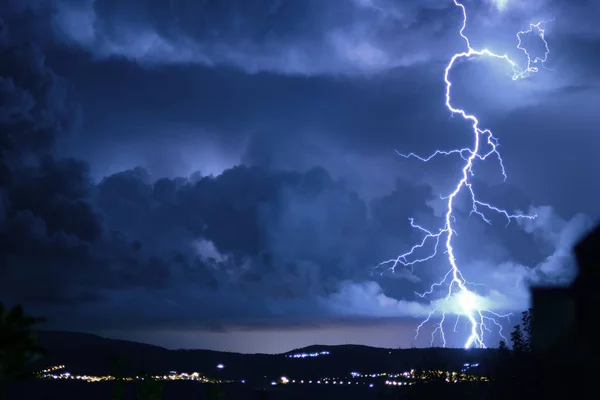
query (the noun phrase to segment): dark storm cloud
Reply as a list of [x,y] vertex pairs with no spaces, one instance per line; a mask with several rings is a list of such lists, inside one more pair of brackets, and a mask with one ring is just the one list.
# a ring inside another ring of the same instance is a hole
[[[457,177],[459,158],[446,157],[427,165],[394,156],[393,149],[421,154],[469,144],[469,128],[443,109],[442,63],[452,50],[438,51],[458,24],[459,13],[442,3],[355,1],[334,16],[332,2],[302,2],[293,13],[289,2],[269,2],[271,15],[242,2],[188,2],[175,11],[161,2],[57,2],[53,10],[42,2],[11,2],[12,40],[30,35],[40,39],[54,29],[61,46],[41,40],[48,50],[48,62],[70,78],[84,104],[84,128],[68,153],[86,161],[63,158],[57,150],[79,118],[68,83],[51,72],[35,45],[3,46],[1,85],[0,229],[2,248],[0,288],[4,297],[36,305],[61,328],[201,327],[215,329],[228,325],[294,324],[306,326],[339,317],[363,320],[421,314],[442,303],[418,299],[412,292],[421,291],[447,271],[447,260],[440,256],[428,264],[383,275],[371,274],[373,264],[397,256],[422,238],[407,225],[409,216],[433,231],[439,227],[443,210],[439,197],[452,189],[448,177]],[[456,205],[461,232],[455,248],[468,279],[489,285],[478,293],[497,310],[518,310],[528,304],[528,283],[567,281],[573,268],[570,247],[591,221],[575,211],[597,212],[598,194],[589,185],[599,170],[593,154],[573,160],[573,148],[593,152],[595,142],[589,130],[573,141],[572,135],[596,122],[581,103],[594,104],[597,98],[582,90],[569,97],[569,112],[561,113],[566,98],[553,95],[585,83],[573,78],[586,62],[569,63],[572,49],[581,57],[590,51],[582,47],[557,46],[564,57],[551,66],[562,74],[546,71],[527,81],[511,82],[501,67],[484,63],[464,63],[452,78],[464,84],[456,85],[457,102],[472,107],[500,136],[511,186],[496,185],[499,166],[477,169],[477,195],[511,209],[528,210],[531,204],[560,204],[559,211],[545,207],[534,209],[542,217],[534,224],[505,226],[503,218],[494,218],[492,227],[470,216],[466,200]],[[332,78],[330,73],[381,72],[369,77],[350,75]],[[586,192],[585,201],[572,199],[569,188]],[[577,169],[583,169],[581,184],[572,177]],[[514,50],[514,29],[505,36]],[[486,34],[500,36],[497,23]],[[548,175],[554,176],[563,189],[558,191]]]
[[[437,44],[442,41],[441,33],[448,22],[443,18],[448,12],[448,6],[435,1],[385,2],[385,10],[366,1],[346,0],[341,2],[312,0],[299,2],[274,0],[217,2],[209,1],[186,1],[174,3],[167,0],[144,1],[58,2],[54,23],[64,39],[81,45],[101,57],[121,56],[145,63],[196,63],[213,66],[232,65],[251,72],[270,71],[301,74],[376,71],[393,66],[410,64],[430,58],[430,49],[424,51],[422,44],[425,39]],[[402,52],[392,51],[401,46]]]
[[[36,305],[56,316],[61,304],[76,305],[68,315],[96,315],[94,311],[118,306],[124,318],[151,304],[156,312],[187,318],[203,317],[212,320],[228,317],[244,320],[291,312],[292,316],[329,314],[321,303],[344,282],[369,276],[369,267],[382,249],[377,246],[386,233],[383,226],[391,210],[385,200],[372,206],[374,217],[368,219],[366,202],[322,168],[313,168],[305,172],[285,172],[262,167],[235,167],[218,176],[154,180],[147,171],[138,168],[108,176],[97,184],[91,182],[86,162],[56,157],[52,151],[58,137],[69,130],[78,115],[65,83],[48,69],[40,52],[31,45],[11,45],[2,48],[5,59],[2,81],[5,85],[2,115],[2,165],[6,175],[2,185],[2,217],[3,297]],[[423,202],[427,192],[410,190],[410,185],[404,182],[405,202],[411,196],[410,208]],[[220,306],[201,308],[218,299]]]
[[[410,236],[407,223],[394,223],[399,219],[406,220],[413,211],[425,214],[430,210],[422,205],[431,194],[427,187],[417,187],[399,180],[395,192],[370,204],[371,216],[367,216],[367,204],[320,167],[304,172],[282,172],[264,167],[235,167],[216,177],[204,177],[154,180],[144,169],[126,171],[107,177],[96,185],[91,183],[84,163],[40,154],[48,153],[52,143],[48,139],[46,148],[24,165],[5,163],[10,179],[4,187],[6,201],[3,225],[4,282],[11,282],[2,292],[14,299],[39,303],[60,321],[55,304],[78,302],[67,314],[72,323],[125,324],[131,316],[138,315],[138,323],[155,324],[193,323],[208,324],[231,320],[247,324],[265,317],[287,314],[287,318],[323,318],[330,313],[352,314],[351,309],[382,316],[405,315],[421,310],[427,306],[386,297],[369,275],[369,264],[400,247],[396,238]],[[43,121],[56,121],[51,132],[43,130],[38,133],[53,138],[69,123],[60,118],[62,106],[50,115],[48,110],[33,113],[30,105],[21,108],[6,102],[11,114],[25,132],[32,132]],[[43,75],[50,74],[32,46],[26,46],[7,53],[18,55],[12,65],[20,66],[17,61],[35,61],[33,71]],[[26,149],[33,154],[29,142],[4,134],[6,160]],[[20,83],[19,90],[36,100],[61,91],[48,84],[43,91],[30,89],[27,85],[40,79],[28,79]],[[151,318],[138,313],[144,309],[153,309]],[[10,123],[4,123],[3,132],[12,132]],[[22,57],[22,50],[31,52],[29,57]],[[52,84],[61,84],[60,79],[51,79]],[[106,320],[110,309],[114,320]],[[402,291],[397,283],[392,290]]]
[[[317,164],[322,165],[335,176],[345,175],[355,189],[368,187],[369,197],[392,189],[395,171],[411,176],[424,173],[420,165],[405,163],[398,165],[392,149],[427,153],[437,146],[445,148],[467,144],[469,139],[464,125],[455,120],[449,121],[447,110],[432,106],[443,97],[442,64],[425,65],[388,71],[370,79],[289,78],[268,74],[249,76],[240,71],[205,68],[169,68],[141,69],[122,59],[90,64],[89,58],[70,52],[54,57],[60,71],[76,81],[86,110],[85,130],[70,154],[80,155],[90,162],[94,178],[140,165],[145,167],[155,176],[187,175],[196,170],[217,174],[236,163],[249,142],[244,161],[254,162],[257,157],[279,167],[305,169]],[[464,63],[454,75],[460,81],[476,81],[478,85],[460,85],[455,88],[456,99],[474,109],[486,122],[517,108],[547,101],[552,98],[547,92],[582,83],[579,78],[584,53],[572,55],[576,47],[566,26],[550,25],[549,39],[552,50],[549,64],[556,72],[546,70],[527,81],[511,82],[502,66],[491,63]],[[511,55],[518,56],[514,33],[527,18],[518,16],[519,5],[511,15],[516,23],[503,27],[505,13],[492,15],[494,24],[486,31],[479,19],[473,17],[469,32],[477,43],[500,32],[507,32],[505,44]],[[449,11],[447,33],[459,22],[460,13]],[[439,55],[445,60],[453,48],[462,49],[462,44],[458,42]],[[380,8],[390,8],[394,3],[370,2]],[[361,10],[381,13],[365,2]],[[501,134],[512,130],[499,125],[497,131]],[[377,175],[378,183],[371,182],[367,177]],[[516,147],[505,146],[504,151],[509,152]],[[416,34],[410,37],[416,41],[421,37]],[[429,180],[444,180],[429,176]],[[486,34],[479,38],[480,29]],[[405,51],[399,44],[396,50]]]
[[[66,100],[69,95],[70,89],[69,85],[44,66],[44,57],[31,43],[20,46],[2,47],[2,61],[0,72],[3,78],[2,83],[3,111],[0,115],[5,129],[3,147],[12,150],[11,155],[22,157],[27,157],[29,152],[47,152],[51,150],[57,135],[72,128],[77,119],[77,107],[71,104]],[[10,160],[15,162],[19,160]]]
[[[22,19],[23,14],[37,17],[37,23],[28,25],[29,34],[37,32],[41,41],[52,35],[61,42],[78,45],[100,58],[117,56],[147,64],[198,64],[217,67],[227,65],[251,72],[265,71],[296,74],[367,73],[384,71],[392,67],[413,65],[433,60],[440,61],[449,57],[452,47],[460,45],[459,37],[447,34],[460,23],[460,11],[450,1],[334,0],[293,2],[277,0],[212,2],[206,1],[127,0],[81,1],[60,0],[49,4],[35,0],[21,1],[11,0],[4,7],[5,14],[16,15],[20,27],[32,19]],[[575,4],[550,1],[491,1],[466,3],[471,17],[469,29],[471,35],[476,31],[483,40],[491,40],[504,52],[514,45],[514,34],[526,23],[561,15],[554,27],[563,34],[597,38],[599,32],[587,16],[594,15],[596,5],[591,1],[582,1]]]
[[[398,71],[387,78],[355,79],[338,79],[287,77],[268,74],[248,75],[235,70],[214,70],[196,67],[184,69],[174,67],[145,70],[123,61],[114,61],[91,64],[85,57],[72,59],[56,57],[55,62],[63,74],[69,75],[79,91],[86,113],[83,132],[73,142],[71,154],[82,156],[89,160],[95,180],[120,170],[143,166],[156,176],[171,176],[188,175],[196,170],[217,174],[241,160],[250,164],[269,164],[273,167],[305,170],[315,165],[322,165],[336,177],[343,175],[352,182],[353,188],[379,186],[378,195],[393,188],[394,176],[375,172],[403,170],[409,165],[398,166],[394,148],[424,152],[429,151],[435,139],[444,147],[454,146],[459,141],[466,146],[468,137],[462,134],[462,124],[448,124],[448,115],[442,107],[427,111],[432,97],[441,98],[443,91],[436,69],[428,68]],[[443,130],[449,134],[440,136],[438,130]],[[412,168],[409,175],[422,168]],[[373,182],[374,174],[381,182]]]
[[[367,217],[367,206],[359,196],[331,178],[323,168],[313,168],[306,172],[280,172],[258,167],[235,167],[216,177],[206,177],[190,181],[161,179],[153,183],[143,170],[125,172],[108,177],[97,186],[97,205],[102,209],[108,223],[117,229],[126,230],[156,251],[179,250],[183,260],[190,256],[210,261],[239,284],[252,290],[255,283],[268,292],[269,286],[262,287],[262,281],[270,282],[274,279],[290,285],[275,289],[282,295],[294,298],[306,291],[324,294],[333,289],[337,280],[368,276],[372,256],[379,251],[378,244],[385,233],[382,228],[390,210],[376,204],[373,208],[377,214],[372,220]],[[404,183],[407,190],[402,202],[412,198],[412,204],[421,204],[425,196],[417,191],[409,191],[411,185]]]
[[[53,156],[53,148],[57,138],[68,133],[78,120],[78,108],[69,95],[69,85],[46,67],[42,54],[31,44],[20,45],[3,45],[1,50],[3,62],[0,68],[2,88],[1,151],[2,182],[1,187],[3,201],[2,216],[2,287],[4,295],[43,302],[61,301],[96,297],[88,291],[90,285],[121,286],[127,279],[128,272],[117,271],[114,276],[103,275],[107,268],[124,262],[131,252],[119,249],[128,245],[111,239],[103,224],[102,217],[88,201],[92,187],[85,162],[69,159],[58,159]],[[162,274],[160,266],[150,260],[140,259],[141,268],[147,267],[147,272],[131,279],[131,283],[149,284],[153,275]],[[106,245],[112,250],[103,255],[101,249]]]

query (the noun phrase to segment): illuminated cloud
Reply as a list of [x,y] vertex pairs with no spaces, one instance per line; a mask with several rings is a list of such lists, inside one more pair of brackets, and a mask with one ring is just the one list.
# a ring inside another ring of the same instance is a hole
[[[233,66],[252,73],[264,71],[300,75],[374,73],[391,68],[410,65],[428,60],[435,54],[432,48],[440,48],[444,40],[440,34],[447,24],[444,17],[446,7],[436,2],[386,2],[345,0],[341,3],[328,1],[307,1],[298,6],[274,0],[262,0],[251,5],[241,0],[229,2],[227,6],[206,4],[199,2],[175,3],[159,0],[143,6],[127,1],[92,1],[72,2],[60,0],[53,11],[53,29],[61,41],[81,46],[100,58],[122,57],[145,64],[197,64],[211,66]],[[428,21],[422,21],[420,16],[433,12]],[[36,3],[36,10],[45,8]]]
[[[446,158],[427,165],[407,163],[392,150],[426,153],[439,145],[449,149],[466,141],[465,127],[443,108],[442,63],[464,44],[454,40],[459,16],[447,1],[349,1],[341,13],[337,2],[307,1],[296,14],[270,1],[262,9],[243,1],[230,3],[245,19],[233,30],[229,13],[217,8],[207,13],[197,1],[173,11],[157,0],[156,7],[140,8],[132,2],[51,2],[58,7],[46,16],[47,1],[15,1],[1,4],[2,16],[8,4],[17,15],[7,31],[1,24],[1,44],[45,33],[35,46],[3,46],[8,61],[0,66],[2,133],[20,127],[8,157],[0,160],[0,250],[10,255],[0,272],[1,298],[24,303],[49,317],[58,328],[131,330],[139,328],[220,332],[230,325],[267,331],[275,326],[311,327],[341,318],[369,326],[387,318],[404,318],[411,337],[420,316],[437,307],[455,315],[465,297],[446,302],[417,297],[449,267],[444,256],[413,270],[403,269],[394,276],[373,274],[373,264],[396,255],[420,237],[408,225],[409,216],[429,227],[440,226],[440,194],[448,194],[458,160]],[[474,287],[476,302],[493,311],[517,313],[528,305],[529,285],[567,283],[575,271],[570,247],[591,222],[581,211],[596,217],[599,192],[590,182],[597,182],[597,92],[589,83],[598,79],[593,52],[598,31],[589,18],[574,26],[570,17],[583,12],[571,7],[549,28],[559,52],[553,53],[550,70],[512,87],[507,70],[477,62],[461,65],[454,78],[460,101],[484,110],[486,124],[499,134],[511,187],[482,183],[499,171],[478,170],[476,188],[482,197],[514,210],[527,210],[531,204],[553,204],[532,210],[540,216],[530,224],[505,226],[506,220],[494,220],[492,226],[458,215],[462,229],[456,248],[466,278],[484,285]],[[480,30],[514,49],[514,33],[529,16],[538,16],[542,2],[509,1],[501,13],[490,2],[475,10],[483,16],[471,29],[476,38]],[[79,107],[73,95],[83,104],[84,126],[73,139],[68,132],[77,126]],[[55,74],[52,68],[69,77],[71,84]],[[22,14],[28,4],[34,15]]]
[[505,10],[509,5],[510,4],[516,1],[520,1],[518,0],[490,0],[494,5],[497,9],[497,10],[501,12]]

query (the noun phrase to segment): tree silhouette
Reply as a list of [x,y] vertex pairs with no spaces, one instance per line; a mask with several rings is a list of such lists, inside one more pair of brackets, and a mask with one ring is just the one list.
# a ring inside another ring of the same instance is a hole
[[145,373],[140,375],[142,379],[138,381],[137,388],[137,394],[136,396],[137,400],[159,400],[163,399],[163,393],[164,383],[154,379],[149,373]]
[[516,325],[511,333],[511,340],[514,353],[529,353],[531,350],[531,329],[532,309],[530,308],[527,310],[522,312],[522,319],[521,324]]
[[543,366],[536,362],[534,355],[531,351],[531,321],[532,309],[522,312],[522,319],[521,324],[516,325],[511,333],[512,349],[512,354],[507,360],[506,365],[508,374],[505,376],[510,379],[510,384],[515,388],[519,388],[522,396],[528,397],[527,393],[531,394],[535,391],[541,388],[538,378],[543,377],[543,374],[540,374],[540,370]]
[[523,337],[524,351],[528,352],[531,351],[531,329],[532,309],[530,308],[527,310],[522,312]]
[[511,337],[512,347],[513,351],[518,354],[523,353],[526,351],[526,346],[525,341],[521,327],[518,323],[514,328],[514,329],[511,333]]
[[225,393],[220,386],[221,385],[215,384],[208,384],[206,387],[206,394],[208,398],[208,399],[215,400],[224,399],[225,397]]
[[506,382],[512,380],[514,376],[514,358],[512,353],[504,340],[499,341],[498,354],[497,362],[495,368],[495,381]]
[[126,374],[125,370],[127,363],[127,359],[124,355],[116,356],[114,355],[109,358],[110,370],[110,375],[114,377],[115,381],[112,396],[112,400],[121,400],[125,395],[126,388],[124,379]]
[[0,302],[0,391],[9,380],[31,377],[33,375],[26,369],[30,364],[38,360],[45,354],[45,350],[38,344],[36,336],[33,329],[35,325],[46,320],[25,315],[22,306],[16,305],[11,309],[5,308]]

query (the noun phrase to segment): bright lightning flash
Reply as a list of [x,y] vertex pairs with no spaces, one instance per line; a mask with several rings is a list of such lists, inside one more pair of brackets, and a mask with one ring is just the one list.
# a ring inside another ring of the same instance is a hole
[[[503,176],[506,181],[506,174],[503,162],[498,149],[498,141],[489,130],[481,129],[477,117],[453,106],[451,100],[452,83],[450,77],[451,70],[459,61],[475,57],[490,57],[508,63],[512,69],[512,79],[517,80],[525,78],[538,71],[538,65],[543,67],[549,53],[543,25],[546,21],[530,24],[528,28],[517,33],[517,48],[525,54],[527,61],[525,66],[521,67],[506,55],[496,54],[487,49],[477,50],[471,47],[469,39],[464,33],[467,23],[467,15],[465,6],[457,0],[453,0],[455,6],[461,9],[463,19],[459,33],[466,43],[466,51],[454,54],[444,70],[445,94],[445,104],[452,115],[459,114],[462,118],[471,122],[473,131],[473,144],[471,148],[454,149],[446,151],[438,150],[426,158],[413,153],[405,154],[397,153],[406,158],[415,158],[426,162],[437,156],[455,154],[460,156],[464,161],[461,177],[451,194],[441,198],[447,202],[443,227],[434,232],[414,223],[413,219],[409,220],[412,227],[424,233],[423,240],[396,258],[382,262],[378,267],[393,271],[400,266],[412,268],[415,264],[426,262],[436,256],[440,243],[444,243],[450,269],[441,281],[434,283],[428,291],[419,295],[423,297],[431,295],[436,287],[449,286],[445,302],[452,300],[457,308],[457,319],[465,317],[470,328],[470,334],[464,345],[465,348],[476,347],[485,348],[484,339],[484,330],[489,331],[488,325],[493,323],[497,326],[502,337],[502,328],[497,319],[509,317],[483,308],[479,296],[468,288],[475,284],[466,281],[457,264],[452,240],[457,234],[453,227],[454,219],[454,203],[458,195],[464,191],[469,194],[472,204],[471,214],[476,214],[487,223],[492,224],[483,212],[494,212],[504,216],[509,224],[514,219],[534,219],[537,215],[514,214],[490,204],[478,200],[470,179],[473,174],[473,165],[475,160],[485,160],[491,156],[497,159]],[[544,57],[532,57],[522,45],[522,35],[536,33],[545,45]],[[446,319],[447,307],[436,306],[417,329],[417,336],[422,326],[429,321],[434,313],[439,312],[441,317],[432,334],[431,344],[433,345],[436,335],[440,335],[444,347],[446,343],[443,325]],[[433,243],[433,251],[424,258],[414,258],[415,251]]]

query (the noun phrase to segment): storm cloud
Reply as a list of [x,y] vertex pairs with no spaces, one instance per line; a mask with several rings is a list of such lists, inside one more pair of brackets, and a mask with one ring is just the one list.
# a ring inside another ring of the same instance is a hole
[[[393,272],[375,267],[421,241],[423,232],[410,227],[409,218],[434,231],[442,225],[442,196],[450,192],[461,158],[445,157],[428,164],[399,157],[394,151],[423,153],[470,144],[469,128],[443,108],[442,62],[463,45],[454,34],[461,15],[450,2],[348,1],[344,8],[325,1],[288,2],[271,0],[251,7],[245,2],[96,1],[60,2],[9,2],[2,6],[9,24],[1,23],[0,106],[0,290],[2,301],[19,302],[48,317],[53,328],[129,332],[135,329],[216,331],[378,323],[389,320],[409,322],[437,307],[455,314],[455,304],[417,296],[449,270],[442,251],[427,263]],[[457,201],[457,258],[467,279],[476,283],[481,302],[497,312],[517,312],[528,306],[530,285],[568,283],[576,271],[571,248],[597,217],[599,166],[596,154],[598,118],[591,105],[598,101],[596,59],[589,51],[600,43],[592,25],[572,25],[583,9],[566,9],[552,29],[552,69],[515,84],[499,66],[476,62],[457,69],[456,101],[473,108],[499,134],[509,181],[502,182],[499,164],[480,165],[474,180],[478,196],[511,210],[536,212],[539,218],[519,224],[491,214],[492,226],[471,215],[468,199]],[[492,42],[514,47],[514,32],[526,20],[562,9],[556,3],[508,1],[504,9],[497,1],[473,10],[478,22],[473,29],[483,43],[502,29]]]

